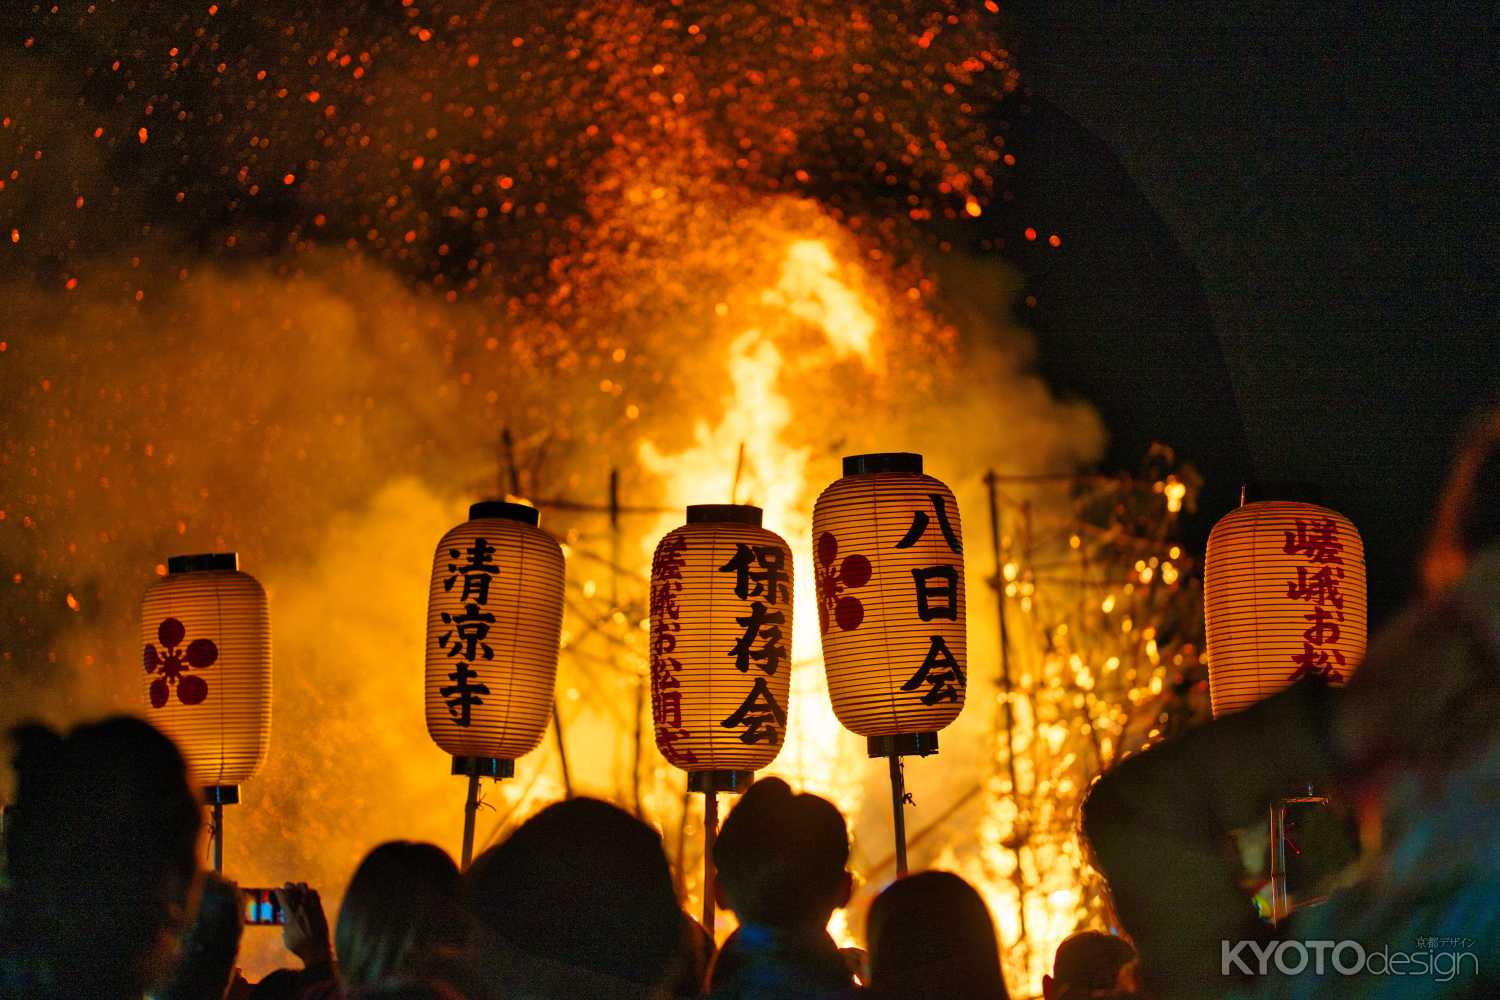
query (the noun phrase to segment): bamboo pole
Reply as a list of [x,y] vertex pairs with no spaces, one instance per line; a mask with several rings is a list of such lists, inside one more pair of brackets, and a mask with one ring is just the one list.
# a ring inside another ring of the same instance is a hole
[[[1001,547],[1001,523],[997,492],[998,477],[991,469],[985,477],[988,490],[992,548],[997,596],[1000,673],[1006,746],[1007,767],[1012,797],[1016,800],[1018,817],[1022,815],[1019,805],[1020,793],[1015,762],[1014,709],[1012,699],[1014,690],[1010,664],[1005,585]],[[1018,894],[1017,906],[1019,939],[1024,945],[1028,936],[1025,913],[1024,887],[1019,838],[1011,837],[1011,846],[1014,862],[1012,879]]]
[[889,765],[893,812],[893,827],[895,847],[896,872],[898,879],[908,875],[908,862],[904,812],[905,798],[904,777],[900,755],[894,752],[889,756]]
[[705,793],[704,802],[704,837],[702,923],[712,939],[715,929],[715,917],[716,911],[714,889],[715,872],[714,855],[718,821],[717,812],[717,790],[711,786]]
[[479,776],[475,768],[468,776],[467,793],[464,814],[464,822],[461,857],[461,869],[467,869],[472,859],[476,817],[478,805],[478,794]]

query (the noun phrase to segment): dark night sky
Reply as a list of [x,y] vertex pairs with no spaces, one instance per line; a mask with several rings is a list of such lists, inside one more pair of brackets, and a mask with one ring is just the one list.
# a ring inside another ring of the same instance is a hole
[[[1212,20],[1195,19],[1173,4],[1101,4],[1088,0],[1023,0],[1008,6],[1032,124],[1015,145],[1032,144],[1048,166],[1016,200],[1072,237],[1073,260],[1012,254],[1033,284],[1090,289],[1093,301],[1054,306],[1041,293],[1039,328],[1044,361],[1066,353],[1073,387],[1097,401],[1116,433],[1121,462],[1145,439],[1168,439],[1217,479],[1204,500],[1209,522],[1232,500],[1224,475],[1310,481],[1360,526],[1370,552],[1372,612],[1379,618],[1404,598],[1434,492],[1465,416],[1496,394],[1497,328],[1495,18],[1477,5],[1397,3],[1362,12],[1343,5],[1216,5]],[[1176,356],[1178,369],[1155,394],[1122,403],[1144,385],[1135,359]],[[1128,304],[1160,321],[1121,332]],[[1059,172],[1068,150],[1078,165]]]

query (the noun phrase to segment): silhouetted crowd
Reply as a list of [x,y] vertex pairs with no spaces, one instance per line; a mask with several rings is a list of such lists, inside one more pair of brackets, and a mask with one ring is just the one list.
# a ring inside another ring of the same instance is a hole
[[[236,971],[243,913],[237,887],[200,869],[203,815],[177,747],[145,722],[121,716],[60,733],[35,725],[14,731],[17,795],[6,821],[5,891],[0,896],[0,998],[66,998],[466,998],[472,1000],[607,998],[1007,998],[994,924],[981,896],[959,876],[932,870],[896,880],[869,907],[864,951],[840,948],[825,928],[852,893],[846,820],[830,802],[771,777],[753,783],[729,812],[714,849],[717,900],[739,923],[721,946],[681,908],[658,832],[605,801],[577,797],[545,807],[461,871],[440,847],[403,841],[377,845],[358,866],[330,932],[317,892],[300,883],[277,890],[286,915],[284,943],[301,964],[249,984]],[[1500,410],[1479,422],[1444,491],[1424,565],[1425,592],[1372,642],[1366,661],[1342,690],[1311,677],[1265,700],[1132,756],[1095,782],[1081,822],[1094,865],[1106,878],[1122,935],[1083,930],[1061,943],[1043,987],[1046,1000],[1500,997],[1500,459]],[[1359,857],[1326,900],[1273,925],[1252,907],[1230,833],[1265,822],[1268,805],[1311,784],[1349,804],[1357,818]]]
[[[868,952],[839,948],[824,928],[851,895],[846,821],[832,804],[771,777],[751,784],[724,822],[716,847],[718,901],[740,921],[722,947],[680,907],[659,833],[640,819],[604,801],[576,797],[544,808],[463,871],[436,845],[401,841],[379,844],[358,864],[331,932],[316,891],[297,883],[276,890],[285,915],[282,939],[301,964],[249,984],[235,968],[243,926],[241,894],[235,884],[200,870],[202,814],[182,758],[170,740],[142,720],[117,716],[62,735],[33,725],[16,731],[19,791],[8,829],[0,992],[5,998],[157,998],[163,1000],[394,998],[627,998],[934,997],[1006,998],[993,922],[980,895],[958,876],[933,870],[898,880],[875,900],[868,917]],[[1063,944],[1048,997],[1127,996],[1135,955],[1121,939],[1089,931]]]

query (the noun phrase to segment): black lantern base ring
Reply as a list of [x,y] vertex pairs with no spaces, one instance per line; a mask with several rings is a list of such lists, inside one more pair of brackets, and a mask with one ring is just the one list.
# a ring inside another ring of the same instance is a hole
[[688,772],[687,786],[689,791],[701,793],[720,792],[732,794],[742,793],[754,779],[754,771],[721,770]]
[[515,777],[515,761],[509,759],[463,756],[453,756],[451,775],[458,775],[504,779]]
[[204,803],[210,806],[238,804],[240,800],[238,785],[218,785],[214,786],[204,786],[202,790]]
[[934,732],[909,733],[883,736],[874,736],[866,738],[869,758],[906,756],[910,755],[927,756],[938,752],[938,733]]

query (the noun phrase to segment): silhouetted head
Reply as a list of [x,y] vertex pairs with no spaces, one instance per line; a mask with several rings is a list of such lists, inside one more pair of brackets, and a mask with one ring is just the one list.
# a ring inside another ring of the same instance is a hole
[[896,880],[873,901],[867,919],[871,987],[880,995],[894,997],[941,997],[1001,1000],[1008,996],[1000,968],[998,944],[990,914],[981,896],[963,879],[947,872],[929,871]]
[[221,997],[228,986],[234,970],[243,930],[241,899],[238,886],[214,873],[204,875],[196,919],[183,940],[179,962],[167,986],[153,995],[158,1000],[200,1000],[207,997]]
[[170,970],[176,937],[189,924],[198,872],[197,852],[202,816],[181,755],[169,739],[138,718],[114,717],[61,734],[41,725],[27,725],[14,729],[17,796],[8,834],[8,873],[13,891],[17,943],[73,993],[99,996],[135,992],[161,981]]
[[753,783],[733,808],[718,835],[714,853],[723,905],[735,912],[741,922],[780,927],[826,924],[833,910],[847,904],[851,885],[846,866],[850,847],[844,817],[832,803],[813,794],[797,794],[780,778],[764,778]]
[[658,832],[614,805],[590,798],[575,798],[546,807],[515,830],[507,840],[479,856],[464,875],[469,903],[482,926],[515,952],[522,965],[530,955],[532,971],[573,969],[596,975],[601,980],[655,988],[667,977],[681,939],[681,914]]
[[335,932],[335,947],[341,979],[347,991],[376,984],[387,977],[415,975],[460,952],[467,942],[464,913],[460,902],[459,871],[450,856],[440,848],[428,843],[393,841],[379,845],[364,857],[353,876],[341,904]]
[[1137,960],[1134,948],[1122,938],[1097,931],[1089,930],[1075,933],[1063,941],[1056,950],[1052,974],[1044,977],[1044,995],[1047,1000],[1074,1000],[1117,992],[1123,993],[1134,988],[1129,967]]
[[1461,442],[1439,499],[1433,527],[1421,565],[1424,588],[1430,597],[1445,590],[1462,576],[1473,557],[1483,550],[1500,543],[1500,406],[1479,414],[1471,423]]

